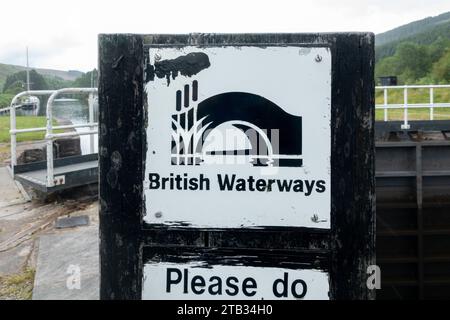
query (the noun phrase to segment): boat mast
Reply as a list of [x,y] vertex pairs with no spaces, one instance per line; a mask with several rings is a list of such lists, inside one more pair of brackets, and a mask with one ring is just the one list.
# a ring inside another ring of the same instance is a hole
[[27,83],[27,91],[30,91],[30,81],[29,68],[29,64],[28,49],[28,45],[26,48],[26,61],[27,65],[26,69]]

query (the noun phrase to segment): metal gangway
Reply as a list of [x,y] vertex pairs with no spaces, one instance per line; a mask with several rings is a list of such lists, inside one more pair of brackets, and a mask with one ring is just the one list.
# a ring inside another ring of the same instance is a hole
[[[11,161],[9,169],[14,179],[20,182],[24,185],[40,191],[44,193],[50,193],[55,191],[98,182],[98,153],[94,153],[95,134],[98,134],[98,123],[94,121],[94,104],[97,93],[97,88],[66,88],[58,90],[47,90],[25,91],[18,94],[12,99],[9,109],[10,120]],[[63,125],[53,126],[53,104],[58,97],[65,94],[88,95],[89,115],[87,123],[79,124]],[[36,96],[49,96],[46,108],[46,127],[17,129],[16,124],[16,109],[21,106],[18,102],[20,98],[31,95]],[[17,164],[17,135],[29,132],[38,132],[45,131],[46,154],[46,160],[22,164]],[[54,159],[53,146],[55,139],[78,136],[90,135],[89,154]],[[56,133],[54,131],[59,130],[76,129],[78,128],[88,128],[88,131],[75,131]]]

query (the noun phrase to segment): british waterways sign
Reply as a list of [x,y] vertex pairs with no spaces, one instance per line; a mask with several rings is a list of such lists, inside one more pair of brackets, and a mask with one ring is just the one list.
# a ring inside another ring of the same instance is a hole
[[330,228],[330,160],[331,54],[327,47],[273,46],[264,47],[252,46],[200,47],[198,46],[149,48],[150,66],[146,69],[150,80],[146,86],[148,101],[147,153],[145,181],[146,211],[144,221],[149,224],[189,227],[214,228],[297,227]]
[[101,35],[99,39],[99,130],[101,299],[369,299],[375,296],[366,286],[367,267],[374,264],[374,208],[375,196],[373,128],[374,124],[373,33],[340,33],[336,34],[203,34],[169,35]]

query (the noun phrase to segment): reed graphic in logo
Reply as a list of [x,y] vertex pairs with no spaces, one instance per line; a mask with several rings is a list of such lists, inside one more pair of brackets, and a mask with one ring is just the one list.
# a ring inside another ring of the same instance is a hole
[[217,163],[234,164],[250,164],[254,166],[283,167],[299,167],[303,166],[302,153],[302,117],[293,115],[286,112],[279,106],[264,97],[246,92],[225,92],[199,101],[199,86],[198,81],[194,80],[191,85],[185,85],[183,89],[176,91],[175,102],[175,112],[172,116],[172,165],[197,165]]

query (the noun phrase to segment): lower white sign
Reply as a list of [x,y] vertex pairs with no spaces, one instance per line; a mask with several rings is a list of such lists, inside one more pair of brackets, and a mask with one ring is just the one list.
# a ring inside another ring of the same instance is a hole
[[218,265],[211,266],[201,262],[183,263],[145,263],[143,271],[144,272],[142,299],[153,300],[194,300],[198,299],[213,300],[243,300],[270,300],[285,299],[324,300],[328,299],[329,286],[328,273],[320,270],[312,269],[295,270],[285,268]]

